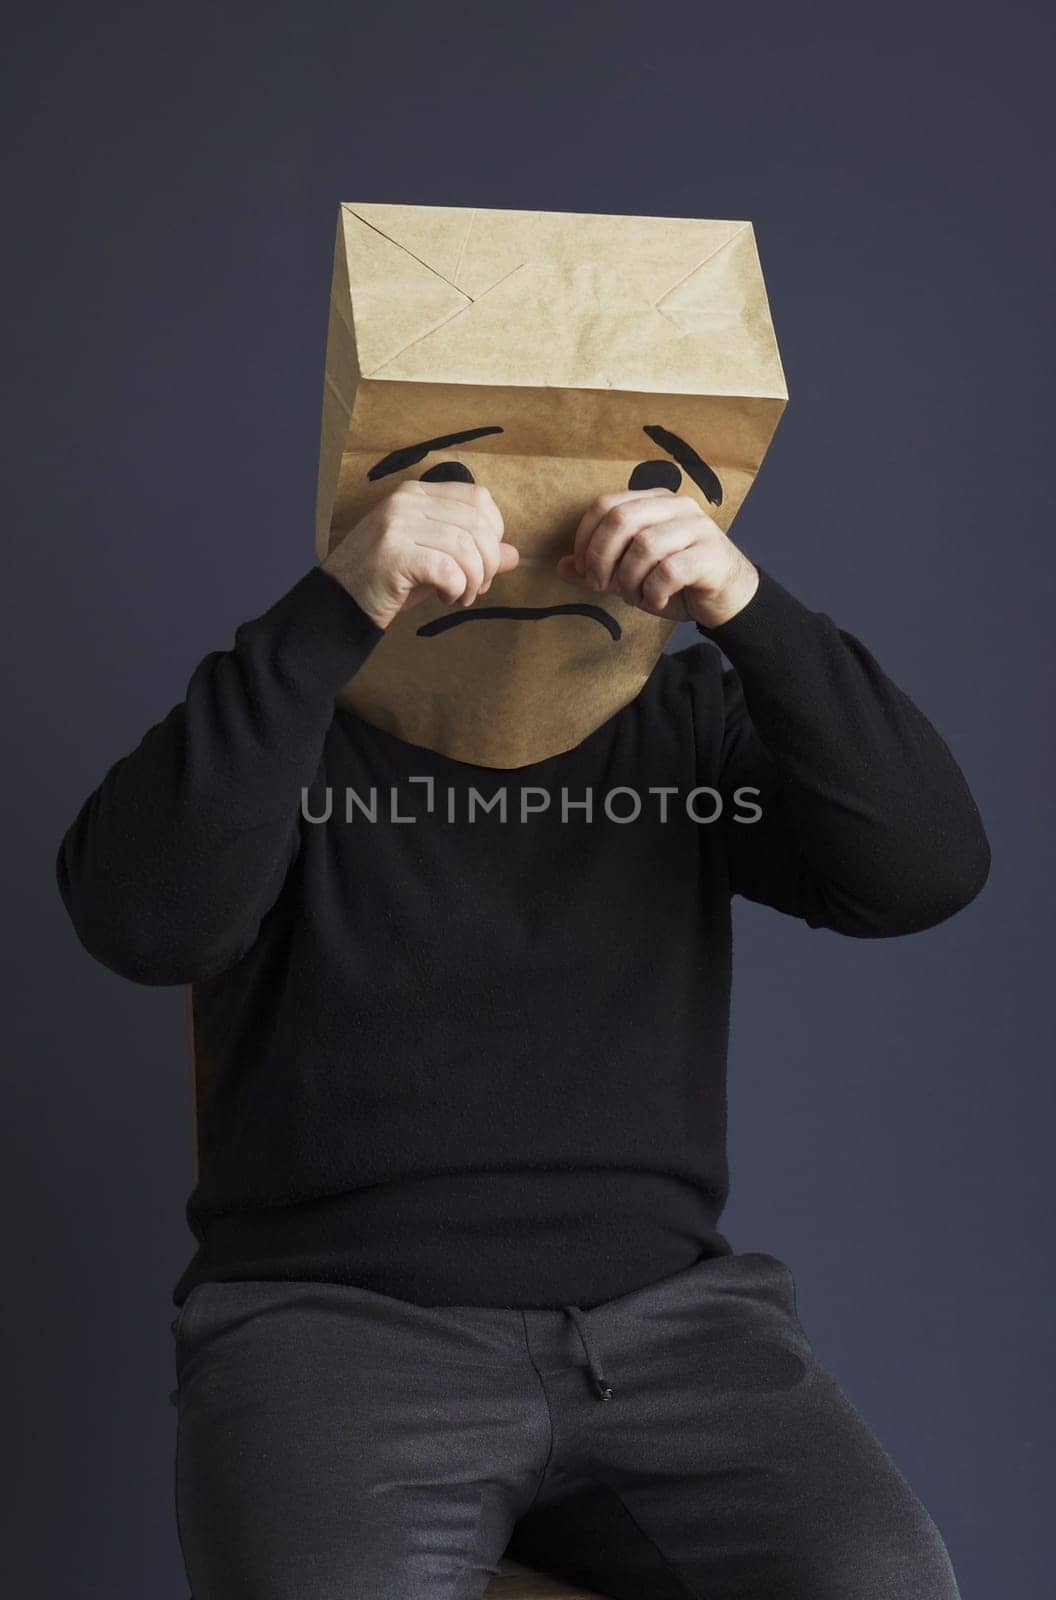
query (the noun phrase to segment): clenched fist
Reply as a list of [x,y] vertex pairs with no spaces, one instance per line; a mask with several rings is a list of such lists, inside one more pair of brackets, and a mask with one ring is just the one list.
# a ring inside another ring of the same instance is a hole
[[692,497],[676,495],[664,488],[602,494],[585,512],[576,531],[574,552],[559,558],[557,576],[597,591],[613,593],[637,608],[674,621],[692,621],[711,628],[729,620],[747,605],[759,585],[758,570]]
[[340,583],[379,627],[384,628],[400,613],[433,594],[449,604],[471,605],[480,593],[486,593],[497,573],[507,572],[518,564],[518,551],[503,540],[504,523],[499,509],[486,486],[458,481],[423,482],[408,479],[382,500],[340,540],[321,564]]

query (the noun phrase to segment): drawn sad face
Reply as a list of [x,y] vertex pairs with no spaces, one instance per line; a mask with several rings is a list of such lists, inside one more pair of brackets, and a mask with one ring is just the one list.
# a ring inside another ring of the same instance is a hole
[[[516,441],[498,424],[476,426],[399,446],[379,459],[372,452],[346,451],[331,531],[332,545],[376,503],[409,477],[425,482],[459,481],[486,484],[504,516],[504,539],[520,552],[516,569],[496,576],[488,593],[468,608],[428,599],[394,620],[364,666],[338,696],[338,704],[398,738],[478,767],[510,769],[538,763],[578,745],[634,699],[648,678],[675,626],[607,594],[588,600],[583,588],[565,583],[554,570],[559,557],[572,551],[576,526],[596,496],[626,489],[665,489],[695,498],[718,525],[728,527],[754,474],[704,458],[693,444],[658,423],[641,424],[642,452],[636,461],[511,453]],[[496,444],[476,444],[497,435]]]

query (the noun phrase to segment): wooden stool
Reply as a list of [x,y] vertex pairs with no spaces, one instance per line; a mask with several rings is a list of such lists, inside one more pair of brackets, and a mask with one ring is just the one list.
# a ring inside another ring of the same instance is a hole
[[504,1560],[500,1563],[499,1572],[488,1586],[486,1600],[563,1600],[600,1600],[604,1600],[594,1592],[569,1587],[553,1579],[544,1576],[511,1560]]
[[[487,1589],[486,1600],[603,1600],[587,1591],[571,1588],[510,1560],[504,1559]],[[192,1159],[194,1182],[198,1180],[198,1165],[199,1135],[197,1110],[202,1090],[207,1080],[212,1064],[199,1056],[196,1047],[195,1020],[193,990],[189,987],[187,992],[191,1063]]]

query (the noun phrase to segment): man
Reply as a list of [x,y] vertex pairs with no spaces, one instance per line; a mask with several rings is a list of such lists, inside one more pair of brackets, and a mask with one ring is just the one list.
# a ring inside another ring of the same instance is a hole
[[[856,639],[804,605],[733,543],[727,530],[773,432],[773,413],[720,395],[704,455],[675,393],[647,404],[631,384],[604,416],[599,385],[488,393],[489,413],[455,417],[443,354],[428,352],[438,390],[422,397],[389,351],[380,364],[400,372],[397,398],[364,378],[335,463],[322,469],[321,563],[193,673],[186,696],[89,797],[59,851],[59,884],[80,938],[94,956],[136,982],[193,984],[203,1092],[199,1180],[187,1212],[200,1247],[177,1287],[178,1512],[195,1600],[479,1597],[504,1550],[607,1595],[951,1600],[958,1592],[942,1537],[904,1477],[815,1355],[797,1316],[792,1273],[773,1255],[735,1252],[716,1227],[727,1196],[724,1098],[733,894],[855,937],[898,936],[937,924],[974,898],[988,874],[987,840],[962,774],[936,731]],[[602,277],[579,268],[591,219],[578,219],[571,302],[596,306]],[[695,623],[702,642],[673,656],[658,653],[676,623]]]

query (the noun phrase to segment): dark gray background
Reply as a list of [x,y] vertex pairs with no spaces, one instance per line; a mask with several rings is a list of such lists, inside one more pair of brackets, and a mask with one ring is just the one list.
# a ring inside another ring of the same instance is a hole
[[1014,5],[992,24],[959,7],[632,6],[398,6],[381,21],[351,5],[29,8],[7,63],[5,305],[12,315],[5,453],[8,750],[4,867],[7,1078],[5,1376],[13,1406],[9,1555],[20,1596],[180,1599],[186,1595],[173,1525],[170,1288],[191,1252],[182,1210],[190,1179],[188,1071],[182,991],[135,987],[94,964],[77,946],[53,885],[54,849],[86,792],[178,698],[195,663],[284,590],[312,561],[313,498],[332,235],[340,199],[746,218],[754,221],[793,399],[735,537],[788,587],[863,639],[939,727],[968,774],[992,836],[994,871],[981,899],[947,925],[906,939],[856,943],[741,904],[731,1072],[732,1243],[779,1253],[797,1272],[801,1314],[816,1347],[901,1465],[943,1529],[968,1600],[1041,1597],[1051,1579],[1051,1001],[1052,231],[1047,101],[1052,41],[1039,19]]

